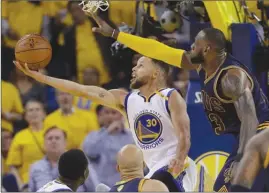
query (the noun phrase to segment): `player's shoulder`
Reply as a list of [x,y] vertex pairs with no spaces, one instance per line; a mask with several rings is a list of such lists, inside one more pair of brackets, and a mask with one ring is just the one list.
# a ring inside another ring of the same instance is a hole
[[164,192],[169,192],[169,191],[165,184],[158,180],[149,179],[145,180],[145,181],[142,187],[142,191],[145,192],[149,192],[147,191],[153,192],[157,191]]

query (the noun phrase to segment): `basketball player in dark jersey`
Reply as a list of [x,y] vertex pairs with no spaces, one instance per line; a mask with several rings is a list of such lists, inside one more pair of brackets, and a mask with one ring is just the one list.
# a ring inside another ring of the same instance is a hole
[[141,150],[137,147],[134,145],[125,145],[119,152],[117,158],[117,164],[118,164],[117,168],[119,172],[121,177],[121,181],[116,183],[110,190],[110,192],[153,192],[158,191],[165,192],[169,192],[167,187],[161,182],[157,180],[145,179],[144,176],[144,163],[143,154]]
[[[122,32],[112,28],[104,21],[95,15],[92,15],[98,25],[98,28],[93,28],[93,31],[115,39],[119,42],[145,56],[159,60],[174,66],[188,70],[196,70],[199,74],[205,111],[214,131],[217,135],[226,134],[233,134],[238,141],[235,145],[234,150],[230,155],[216,180],[214,187],[214,191],[228,191],[231,184],[230,182],[232,175],[236,169],[248,140],[258,132],[269,127],[269,107],[268,100],[261,89],[257,80],[250,70],[239,61],[225,51],[226,41],[224,34],[219,30],[215,28],[208,28],[199,32],[195,39],[190,52],[183,50],[170,47],[155,40],[143,38]],[[258,184],[252,191],[263,191],[263,185]]]
[[[266,170],[266,183],[267,189],[269,186],[269,129],[267,129],[254,136],[248,143],[244,153],[244,155],[240,163],[239,163],[237,171],[233,180],[232,179],[232,184],[231,191],[234,192],[249,192],[260,169],[263,168]],[[268,188],[267,191],[269,190]]]

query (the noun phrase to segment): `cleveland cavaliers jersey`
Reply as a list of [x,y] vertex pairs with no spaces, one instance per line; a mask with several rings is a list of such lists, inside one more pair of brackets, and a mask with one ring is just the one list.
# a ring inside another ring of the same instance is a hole
[[37,191],[38,192],[73,192],[68,186],[57,180],[54,180],[46,184]]
[[257,80],[251,71],[244,65],[239,61],[235,59],[232,55],[228,54],[224,62],[211,76],[207,77],[205,70],[201,68],[201,64],[197,70],[199,75],[200,79],[202,94],[203,103],[205,111],[210,122],[214,130],[217,135],[228,133],[238,134],[240,131],[241,122],[236,110],[232,99],[226,97],[222,91],[221,86],[221,78],[226,74],[229,69],[238,69],[242,70],[246,74],[250,81],[253,98],[255,104],[256,112],[259,123],[257,130],[261,130],[265,128],[269,127],[269,104],[268,100],[261,89]]
[[135,178],[130,180],[117,182],[110,190],[110,192],[142,192],[142,187],[146,179],[140,178]]
[[126,96],[125,102],[125,106],[128,120],[131,131],[135,142],[138,147],[143,151],[144,159],[151,172],[155,171],[161,167],[169,163],[169,162],[176,154],[176,149],[178,144],[178,140],[176,136],[175,130],[171,121],[169,108],[168,105],[168,99],[171,93],[176,89],[166,88],[157,91],[147,98],[141,95],[138,91],[134,91],[130,93]]

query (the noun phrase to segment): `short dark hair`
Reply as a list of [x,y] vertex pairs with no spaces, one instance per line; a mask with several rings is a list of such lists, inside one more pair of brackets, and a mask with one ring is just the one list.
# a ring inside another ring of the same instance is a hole
[[68,180],[73,180],[71,181],[79,180],[79,178],[84,177],[85,173],[86,170],[88,166],[88,162],[87,158],[82,150],[76,149],[72,149],[66,152],[61,155],[58,164],[58,169],[60,176]]
[[46,136],[48,132],[54,129],[58,129],[62,131],[64,135],[65,140],[67,137],[67,136],[66,132],[62,129],[56,126],[53,126],[45,130],[44,134],[44,138]]
[[170,65],[162,61],[156,59],[152,59],[152,60],[154,63],[155,64],[162,69],[166,76],[168,76],[171,68]]
[[219,51],[220,51],[226,48],[226,46],[227,42],[224,34],[221,30],[214,28],[206,28],[202,30],[205,34],[205,39],[210,42],[214,44]]

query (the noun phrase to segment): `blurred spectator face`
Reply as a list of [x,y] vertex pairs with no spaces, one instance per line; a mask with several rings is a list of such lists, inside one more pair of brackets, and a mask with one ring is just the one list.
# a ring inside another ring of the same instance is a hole
[[73,103],[73,96],[71,94],[60,91],[57,91],[57,101],[60,107],[63,111],[68,111],[72,109]]
[[73,20],[75,24],[79,24],[79,25],[84,23],[84,22],[87,17],[80,6],[79,5],[78,6],[79,2],[74,2],[73,4],[72,2],[69,8],[69,10],[72,16]]
[[41,103],[34,101],[30,101],[26,103],[25,108],[25,118],[27,122],[31,125],[33,124],[37,124],[43,122],[43,121],[45,117],[45,113],[43,105]]
[[61,129],[55,128],[51,129],[45,134],[45,139],[44,146],[46,153],[61,155],[65,150],[66,146],[66,138],[64,133]]
[[132,59],[132,65],[135,66],[136,66],[139,59],[140,58],[143,56],[139,54],[135,54]]
[[6,130],[2,128],[1,137],[1,149],[2,153],[4,152],[8,152],[9,149],[12,141],[12,134],[11,132]]
[[98,115],[98,119],[100,123],[100,125],[104,125],[102,126],[107,127],[114,121],[121,120],[122,118],[122,114],[117,111],[111,108],[107,107],[103,107],[100,111]]
[[100,76],[98,70],[94,68],[90,67],[88,68],[86,68],[83,73],[83,83],[86,85],[99,85],[100,83]]

